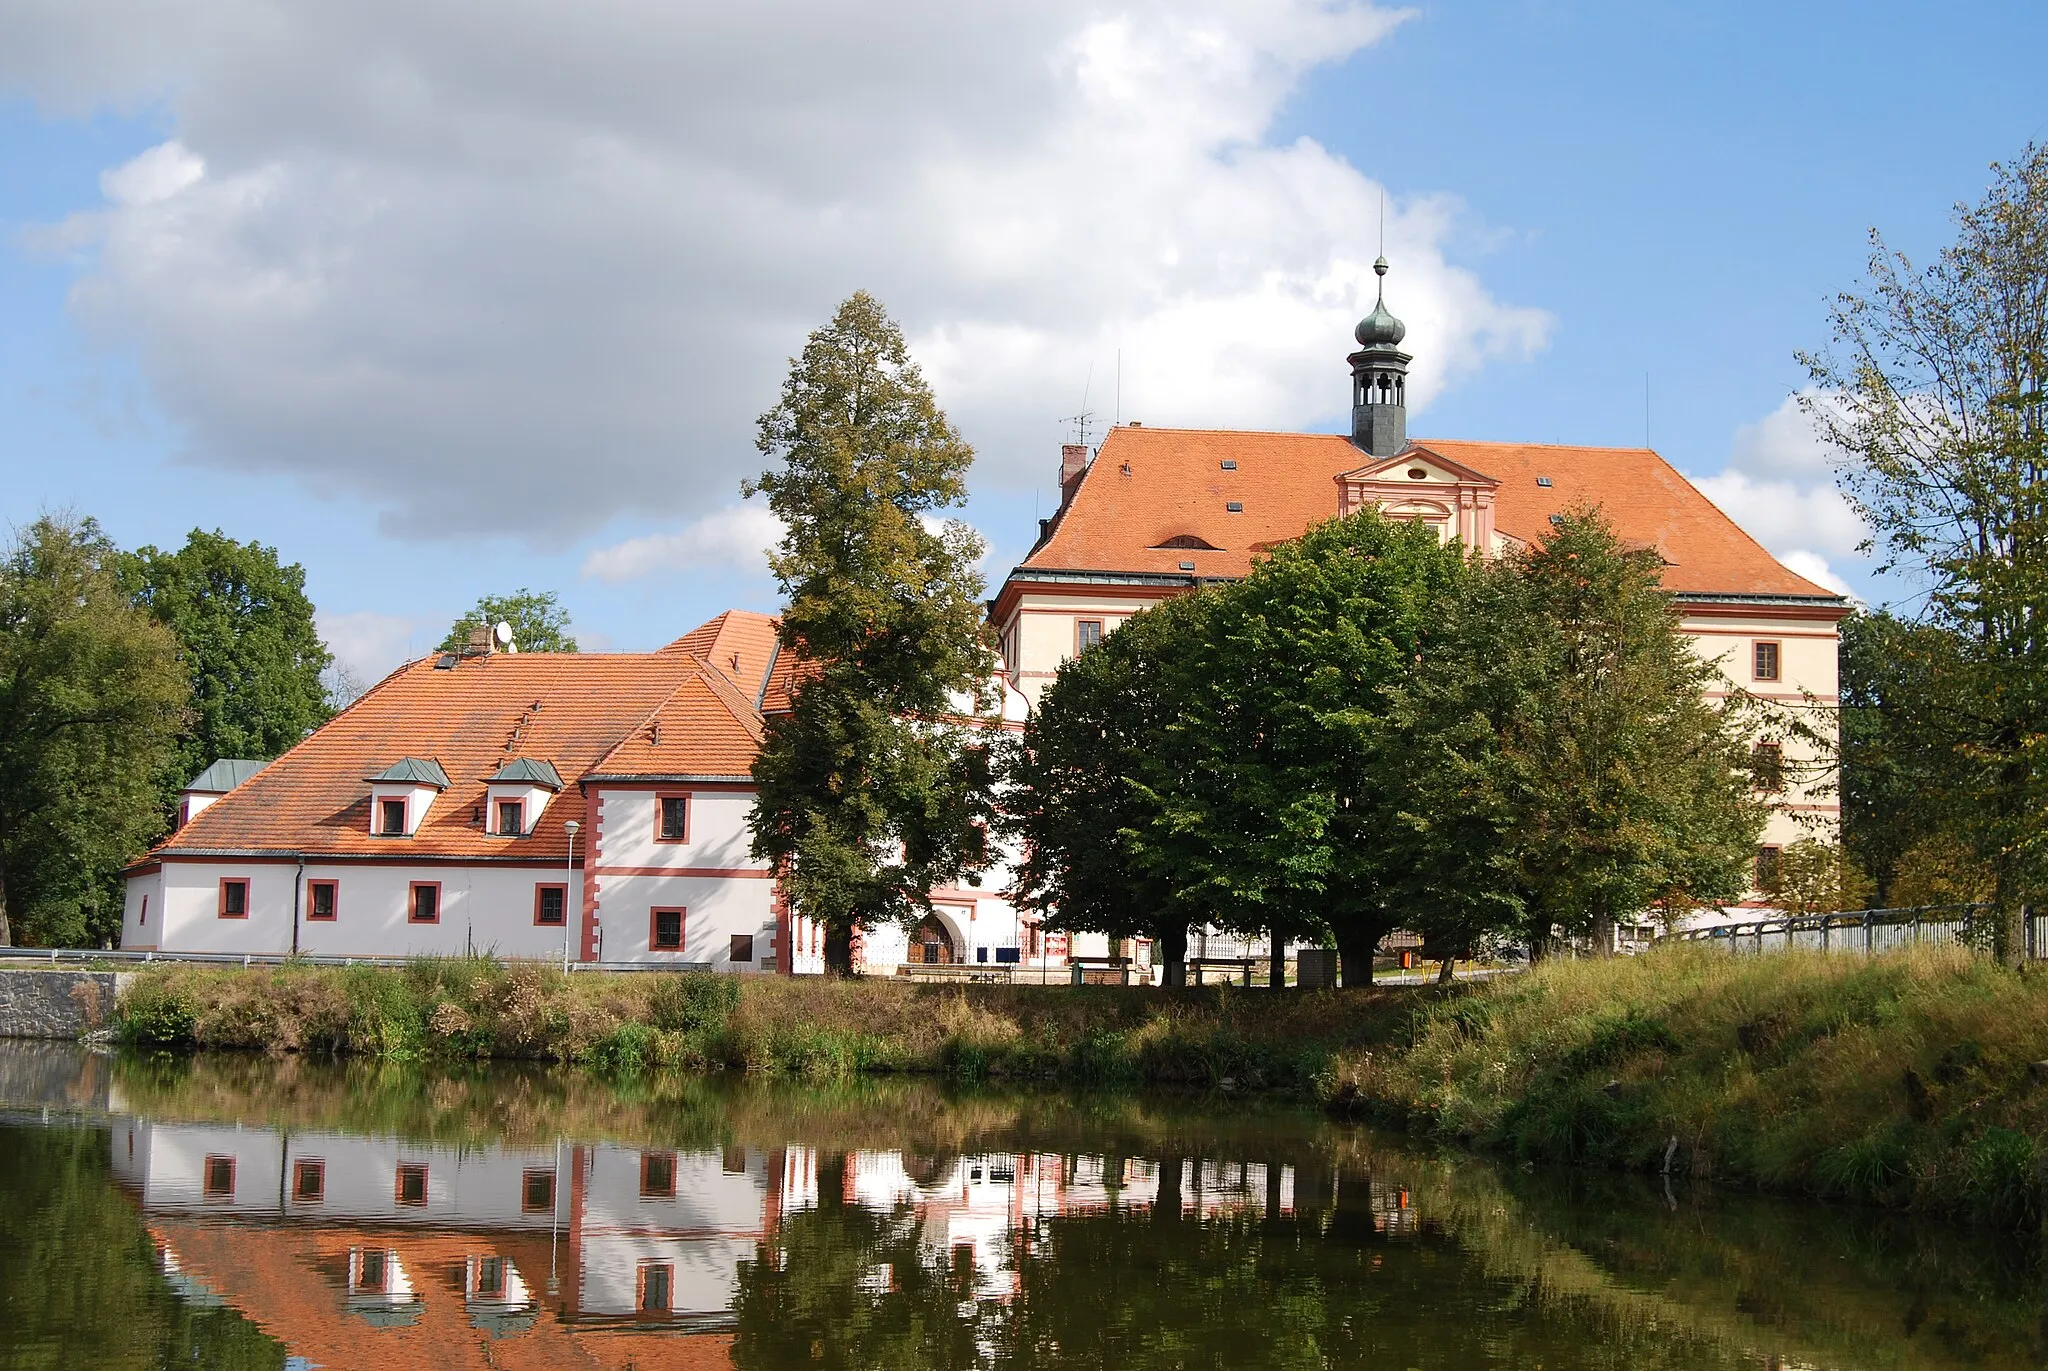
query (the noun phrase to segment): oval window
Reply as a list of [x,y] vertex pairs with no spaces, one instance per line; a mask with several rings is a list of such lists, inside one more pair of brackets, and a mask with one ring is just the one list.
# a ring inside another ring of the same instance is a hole
[[1425,469],[1418,467],[1413,467],[1408,470],[1406,474],[1409,479],[1416,480],[1426,479],[1428,473]]

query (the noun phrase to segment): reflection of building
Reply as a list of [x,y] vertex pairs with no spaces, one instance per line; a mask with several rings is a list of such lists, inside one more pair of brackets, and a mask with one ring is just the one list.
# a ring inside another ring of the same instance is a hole
[[[468,1148],[323,1132],[170,1124],[118,1117],[110,1129],[114,1175],[138,1199],[167,1279],[188,1301],[233,1307],[299,1356],[323,1366],[415,1365],[510,1368],[727,1365],[742,1270],[754,1260],[782,1261],[775,1244],[788,1216],[819,1204],[819,1155],[807,1147],[689,1151],[602,1145]],[[1280,1218],[1319,1211],[1387,1233],[1413,1229],[1414,1213],[1400,1189],[1279,1164],[1194,1158],[1145,1159],[1031,1152],[941,1156],[877,1150],[850,1152],[834,1174],[841,1203],[917,1220],[919,1261],[956,1278],[972,1299],[1007,1304],[1024,1292],[1028,1260],[1049,1221],[1077,1216],[1146,1213],[1168,1204],[1185,1219]],[[894,1289],[898,1274],[880,1265],[858,1279],[871,1298]]]

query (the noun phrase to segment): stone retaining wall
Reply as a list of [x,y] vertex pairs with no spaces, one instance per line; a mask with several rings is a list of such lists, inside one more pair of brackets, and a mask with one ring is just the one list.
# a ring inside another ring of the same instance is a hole
[[0,968],[0,1038],[75,1039],[103,1025],[112,1013],[124,975],[112,972],[57,969]]

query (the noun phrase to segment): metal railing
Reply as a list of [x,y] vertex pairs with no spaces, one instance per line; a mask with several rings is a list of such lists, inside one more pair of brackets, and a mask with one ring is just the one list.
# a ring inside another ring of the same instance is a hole
[[[0,947],[0,967],[13,966],[105,964],[113,969],[162,963],[252,967],[289,965],[343,967],[347,966],[402,967],[417,961],[463,958],[461,953],[391,956],[307,954],[227,953]],[[581,961],[568,964],[571,972],[707,972],[715,969],[711,963],[666,961],[658,962]],[[555,957],[519,958],[480,956],[475,959],[508,964],[527,962],[540,965],[561,966]]]
[[[1725,947],[1730,953],[1755,954],[1799,948],[1829,953],[1872,955],[1914,946],[1963,946],[1987,951],[1992,943],[1993,905],[1969,904],[1900,908],[1807,915],[1782,915],[1772,918],[1682,931],[1658,937],[1655,942],[1698,942]],[[2024,955],[2029,959],[2048,959],[2048,913],[2030,913],[2024,927]]]

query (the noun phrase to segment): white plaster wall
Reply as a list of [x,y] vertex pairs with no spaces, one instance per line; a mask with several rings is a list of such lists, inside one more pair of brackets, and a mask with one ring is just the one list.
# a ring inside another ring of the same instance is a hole
[[1077,621],[1084,618],[1104,620],[1105,636],[1138,611],[1169,597],[1134,587],[1131,594],[1064,595],[1026,594],[1021,596],[1010,623],[1003,628],[1003,636],[1012,657],[1005,663],[1016,687],[1034,706],[1062,663],[1074,654]]
[[[157,948],[163,924],[164,906],[163,878],[161,869],[129,878],[125,883],[123,925],[119,941],[121,948],[140,950]],[[145,897],[147,901],[147,923],[143,922]]]
[[[523,802],[525,833],[533,831],[547,807],[556,797],[555,793],[542,786],[516,785],[491,785],[486,788],[485,822],[491,835],[497,835],[498,805],[501,801],[518,800]],[[574,807],[573,794],[570,803]]]
[[656,841],[657,793],[652,790],[601,789],[598,794],[598,862],[605,867],[686,867],[720,869],[767,869],[767,864],[749,855],[750,832],[746,820],[754,799],[752,790],[694,790],[686,786],[664,788],[663,793],[689,794],[689,841],[681,843]]
[[[673,962],[710,963],[718,970],[773,971],[775,967],[774,881],[756,877],[721,877],[614,875],[600,874],[597,878],[598,919],[601,931],[600,960],[607,962]],[[657,952],[650,948],[651,911],[655,908],[685,908],[684,947],[680,952]],[[755,962],[736,965],[730,961],[732,935],[753,935]]]

